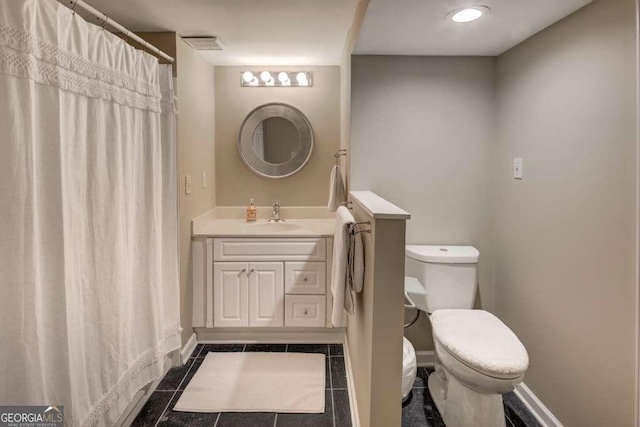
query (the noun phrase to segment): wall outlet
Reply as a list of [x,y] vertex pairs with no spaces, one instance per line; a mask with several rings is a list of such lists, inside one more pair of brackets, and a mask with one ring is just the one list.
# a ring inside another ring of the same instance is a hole
[[202,172],[201,175],[201,188],[204,189],[207,187],[207,174],[206,172]]
[[522,158],[514,158],[513,163],[513,178],[516,179],[523,179],[523,162]]
[[186,175],[185,178],[185,193],[186,195],[190,195],[192,190],[192,186],[191,175]]

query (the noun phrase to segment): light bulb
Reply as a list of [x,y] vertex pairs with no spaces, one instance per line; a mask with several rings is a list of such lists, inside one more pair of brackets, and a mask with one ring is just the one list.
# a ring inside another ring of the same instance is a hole
[[280,72],[278,75],[278,80],[283,84],[289,82],[289,77],[288,73],[284,72]]
[[257,86],[259,85],[259,81],[257,77],[254,76],[250,83],[248,84],[251,86]]
[[261,77],[262,81],[266,83],[267,82],[271,80],[272,80],[272,76],[271,76],[270,72],[266,71],[263,71],[260,75],[260,79]]
[[465,23],[477,20],[482,16],[484,12],[479,8],[466,8],[468,9],[463,9],[454,13],[451,18],[454,22],[461,23]]
[[254,76],[252,72],[250,71],[245,71],[242,76],[245,83],[251,83],[254,78]]
[[304,72],[300,72],[296,74],[296,79],[298,83],[298,85],[303,86],[307,86],[308,84],[307,76]]

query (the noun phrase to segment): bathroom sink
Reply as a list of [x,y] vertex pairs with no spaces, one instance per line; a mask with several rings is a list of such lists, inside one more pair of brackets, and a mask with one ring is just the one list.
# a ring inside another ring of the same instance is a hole
[[303,228],[299,225],[294,223],[284,222],[259,222],[261,223],[248,224],[247,227],[248,230],[256,232],[270,232],[293,231]]

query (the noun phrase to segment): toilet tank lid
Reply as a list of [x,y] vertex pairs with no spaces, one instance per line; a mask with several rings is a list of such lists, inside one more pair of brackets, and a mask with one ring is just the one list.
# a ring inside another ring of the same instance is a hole
[[479,252],[476,248],[470,246],[418,245],[406,245],[406,256],[413,259],[424,262],[452,264],[461,263],[470,264],[478,262]]

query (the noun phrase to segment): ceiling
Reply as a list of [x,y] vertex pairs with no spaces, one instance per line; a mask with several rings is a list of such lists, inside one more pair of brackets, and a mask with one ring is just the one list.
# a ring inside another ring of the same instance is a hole
[[[497,56],[543,29],[587,4],[593,0],[396,0],[370,0],[361,31],[354,52],[358,54],[415,55],[458,55]],[[473,5],[484,5],[492,9],[490,13],[473,22],[462,24],[444,18],[449,12]]]
[[214,65],[339,65],[348,31],[353,21],[357,0],[158,0],[87,0],[85,1],[132,31],[171,31],[183,36],[217,36],[224,47],[224,51],[200,51]]

